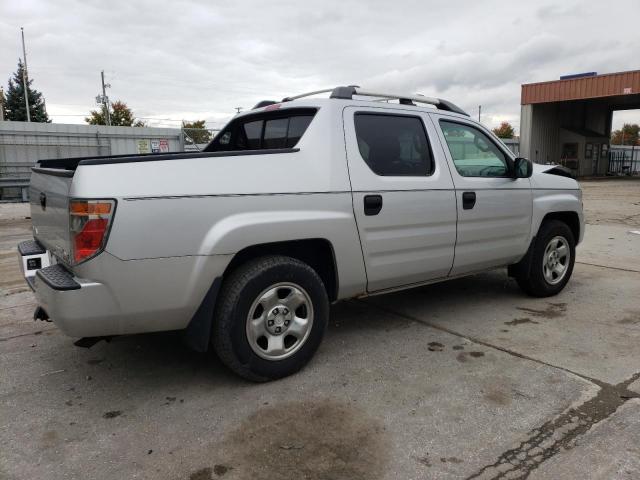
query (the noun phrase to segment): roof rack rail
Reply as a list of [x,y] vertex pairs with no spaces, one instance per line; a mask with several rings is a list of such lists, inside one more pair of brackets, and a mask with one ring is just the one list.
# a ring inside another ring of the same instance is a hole
[[259,102],[251,109],[253,110],[264,107],[276,104],[278,102],[270,100],[263,100]]
[[442,110],[449,111],[468,116],[469,114],[451,102],[443,99],[433,97],[429,97],[419,94],[411,95],[376,92],[361,89],[361,87],[354,85],[348,86],[339,86],[332,89],[323,89],[284,98],[282,102],[290,101],[301,98],[318,94],[331,92],[330,98],[337,99],[352,99],[354,95],[361,96],[374,97],[379,100],[397,100],[404,105],[415,105],[415,102],[433,105]]
[[283,98],[281,102],[286,102],[301,98],[318,94],[331,92],[335,89],[321,89],[323,90],[318,90],[297,95]]

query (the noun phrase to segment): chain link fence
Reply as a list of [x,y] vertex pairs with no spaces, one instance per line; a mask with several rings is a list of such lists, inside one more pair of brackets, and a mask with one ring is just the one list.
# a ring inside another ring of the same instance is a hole
[[631,176],[636,175],[640,175],[640,146],[611,146],[609,153],[608,175],[627,175]]
[[182,132],[184,151],[202,151],[218,132],[218,129],[208,129],[186,128],[182,127]]

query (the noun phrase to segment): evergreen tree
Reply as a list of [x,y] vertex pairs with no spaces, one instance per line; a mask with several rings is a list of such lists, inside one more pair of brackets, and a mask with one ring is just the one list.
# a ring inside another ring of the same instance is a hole
[[[6,94],[5,111],[5,119],[11,121],[27,121],[23,77],[24,66],[20,58],[18,61],[18,69],[9,80]],[[29,106],[30,120],[33,122],[46,123],[50,122],[45,107],[44,99],[41,93],[32,88],[33,79],[27,78],[27,91]]]

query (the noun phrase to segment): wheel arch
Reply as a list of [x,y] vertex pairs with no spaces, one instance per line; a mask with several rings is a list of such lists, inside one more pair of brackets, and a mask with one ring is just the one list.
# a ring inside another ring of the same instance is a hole
[[558,220],[564,222],[569,227],[573,234],[576,245],[580,243],[584,234],[584,223],[583,210],[580,190],[574,191],[546,191],[542,192],[538,191],[534,191],[533,207],[532,238],[536,236],[545,221],[554,220]]
[[317,272],[323,282],[330,301],[336,301],[338,294],[339,282],[334,249],[330,241],[322,238],[312,238],[256,244],[246,247],[236,253],[221,275],[214,279],[211,286],[189,324],[183,332],[183,339],[188,346],[196,351],[203,352],[208,351],[214,312],[219,291],[225,278],[238,267],[253,259],[269,255],[283,255],[297,259],[307,264]]
[[235,254],[223,273],[223,279],[228,276],[231,272],[246,262],[259,257],[269,255],[282,255],[294,258],[307,264],[316,271],[322,280],[330,301],[337,301],[339,282],[335,253],[332,243],[328,240],[323,238],[309,238],[256,244],[246,247]]
[[546,213],[542,218],[531,239],[526,253],[519,262],[508,266],[508,272],[509,276],[514,277],[521,275],[527,275],[531,268],[533,250],[540,228],[547,222],[553,220],[557,220],[566,224],[572,232],[576,246],[580,238],[581,233],[581,224],[579,214],[574,211],[568,210],[566,211],[556,211]]
[[580,235],[584,232],[581,232],[581,228],[580,219],[577,212],[573,211],[558,211],[556,212],[550,212],[545,215],[542,220],[540,224],[541,225],[548,221],[552,220],[556,220],[560,221],[564,223],[569,227],[573,234],[576,245],[580,239]]

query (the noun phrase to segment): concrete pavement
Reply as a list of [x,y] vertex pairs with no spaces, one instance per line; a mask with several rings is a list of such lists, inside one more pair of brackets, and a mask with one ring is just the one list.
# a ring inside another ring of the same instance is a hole
[[261,386],[247,383],[230,374],[213,355],[196,354],[184,348],[174,333],[117,338],[88,350],[77,348],[51,324],[31,321],[34,300],[18,274],[12,247],[29,233],[25,207],[0,208],[0,478],[22,478],[285,479],[614,478],[640,478],[638,445],[640,338],[640,237],[626,232],[635,228],[635,202],[640,202],[640,181],[613,183],[613,201],[599,182],[584,183],[588,227],[571,283],[559,296],[549,299],[526,298],[502,270],[385,296],[339,303],[333,307],[329,332],[312,363],[297,375]]

